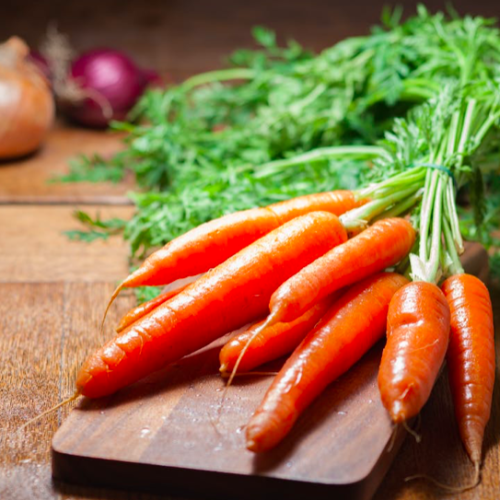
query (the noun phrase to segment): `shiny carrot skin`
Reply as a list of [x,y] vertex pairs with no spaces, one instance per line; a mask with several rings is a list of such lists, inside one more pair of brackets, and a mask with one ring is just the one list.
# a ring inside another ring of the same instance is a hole
[[290,323],[278,323],[266,328],[254,337],[254,332],[263,324],[265,320],[258,322],[250,328],[229,340],[220,351],[219,359],[221,364],[220,370],[223,374],[232,371],[242,351],[250,339],[252,340],[240,361],[237,372],[248,371],[269,361],[277,359],[293,351],[327,311],[338,295],[334,294],[327,297],[311,308],[298,318]]
[[354,283],[372,274],[395,264],[404,258],[410,251],[415,241],[415,231],[410,222],[401,218],[390,218],[377,222],[345,243],[331,250],[295,275],[280,286],[273,295],[270,302],[270,324],[284,321],[288,322],[294,320],[312,305],[326,296],[343,287]]
[[110,394],[123,387],[202,347],[222,335],[264,315],[272,292],[284,281],[303,267],[331,248],[345,241],[347,237],[346,231],[336,216],[326,212],[315,212],[292,220],[265,236],[201,277],[180,293],[135,323],[88,358],[81,369],[77,381],[77,392],[93,398]]
[[261,208],[256,208],[229,214],[218,219],[203,224],[170,242],[146,259],[142,266],[124,280],[120,287],[155,286],[167,284],[181,278],[205,272],[221,263],[259,238],[294,218],[315,211],[327,211],[338,216],[360,205],[352,192],[340,190],[303,196]]
[[128,312],[120,321],[120,322],[116,328],[116,332],[119,333],[134,323],[139,319],[143,317],[171,298],[175,296],[189,286],[189,284],[185,285],[170,291],[162,293],[156,297],[137,306]]
[[480,463],[484,431],[490,416],[495,375],[495,355],[493,313],[488,288],[477,278],[468,274],[460,274],[448,278],[442,285],[442,289],[447,299],[451,313],[451,322],[450,341],[447,356],[449,381],[454,403],[455,413],[462,441],[471,460],[476,464]]
[[328,385],[345,372],[372,346],[384,335],[389,304],[394,293],[409,281],[397,273],[380,273],[367,278],[353,286],[338,300],[332,306],[314,329],[306,337],[289,358],[269,388],[262,402],[252,417],[246,429],[247,448],[255,452],[265,451],[277,445],[288,433],[299,416],[305,409]]
[[389,307],[387,329],[387,342],[383,352],[378,378],[378,384],[382,402],[394,423],[401,423],[417,415],[428,399],[445,357],[449,339],[450,323],[450,310],[444,294],[435,284],[424,282],[412,282],[404,287],[395,294]]

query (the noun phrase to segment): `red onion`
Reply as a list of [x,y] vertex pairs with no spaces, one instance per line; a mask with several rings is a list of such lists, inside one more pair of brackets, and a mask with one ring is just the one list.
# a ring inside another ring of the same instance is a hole
[[146,85],[150,87],[160,87],[163,85],[163,81],[158,72],[154,70],[150,69],[142,69],[142,78],[146,81]]
[[95,49],[82,54],[71,64],[70,77],[81,92],[78,100],[73,99],[64,106],[68,115],[76,121],[82,124],[93,127],[106,127],[111,120],[124,120],[128,112],[138,100],[148,84],[149,79],[143,70],[139,69],[131,59],[120,51],[108,49]]

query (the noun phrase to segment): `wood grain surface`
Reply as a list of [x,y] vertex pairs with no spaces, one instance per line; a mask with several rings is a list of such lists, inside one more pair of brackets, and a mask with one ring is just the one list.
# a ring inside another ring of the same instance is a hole
[[121,149],[121,135],[114,133],[88,130],[69,125],[58,121],[51,131],[44,145],[33,155],[10,162],[0,162],[0,204],[25,204],[29,203],[46,204],[66,203],[73,204],[84,203],[130,205],[130,201],[125,194],[132,189],[133,179],[129,178],[119,184],[105,183],[69,183],[53,182],[56,177],[68,171],[68,164],[82,154],[91,155],[98,154],[107,158]]
[[[82,281],[117,281],[125,275],[128,269],[128,246],[120,237],[110,237],[107,241],[99,240],[90,244],[77,241],[70,241],[63,232],[82,228],[72,215],[77,207],[34,205],[0,205],[0,282],[60,282],[69,280]],[[133,207],[86,206],[85,210],[92,216],[99,214],[104,219],[113,217],[128,218],[133,214]]]
[[[56,430],[69,413],[72,404],[20,431],[23,423],[71,394],[76,372],[85,355],[104,340],[97,326],[105,303],[115,284],[127,270],[127,248],[118,239],[81,246],[60,236],[60,231],[75,228],[71,213],[77,203],[103,204],[124,202],[129,185],[55,185],[45,183],[54,173],[67,171],[67,160],[79,152],[110,154],[120,148],[119,138],[64,125],[55,128],[44,148],[36,155],[17,162],[0,164],[0,238],[0,500],[158,500],[172,497],[72,485],[51,480],[50,443]],[[269,2],[262,0],[250,2],[216,0],[212,2],[147,0],[143,2],[125,2],[117,0],[89,0],[84,2],[21,0],[3,0],[0,18],[0,40],[17,33],[34,46],[40,43],[49,22],[55,21],[79,50],[102,45],[118,47],[128,51],[143,65],[155,67],[177,80],[198,71],[220,67],[225,56],[236,47],[251,46],[250,26],[262,24],[277,30],[281,42],[292,36],[309,48],[319,50],[348,35],[364,34],[378,19],[383,4],[403,3],[410,11],[417,2],[412,0],[343,2],[323,0]],[[406,476],[424,472],[452,485],[465,484],[473,472],[460,444],[452,413],[450,396],[444,372],[422,414],[420,428],[422,443],[407,438],[375,496],[375,500],[498,500],[500,488],[500,398],[498,382],[495,388],[492,418],[487,428],[482,482],[476,489],[459,494],[449,494],[424,481],[404,482]],[[499,17],[500,13],[497,0],[454,0],[457,11]],[[131,295],[121,295],[111,312],[104,336],[112,335],[112,324],[133,302]],[[497,350],[499,354],[500,289],[491,288],[495,314]],[[444,7],[445,0],[425,1],[433,10]],[[95,205],[91,210],[107,213],[108,207]]]

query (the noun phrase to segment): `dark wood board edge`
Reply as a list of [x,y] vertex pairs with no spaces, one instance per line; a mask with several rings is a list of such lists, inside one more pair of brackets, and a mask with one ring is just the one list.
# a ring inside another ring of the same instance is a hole
[[331,484],[294,481],[260,475],[247,475],[171,467],[160,465],[135,463],[74,455],[61,452],[53,445],[51,450],[52,466],[52,476],[57,490],[57,480],[87,486],[132,490],[150,493],[174,495],[223,500],[255,500],[256,496],[263,500],[276,500],[276,498],[313,498],[317,500],[352,500],[371,500],[404,440],[406,433],[399,431],[393,441],[388,443],[385,451],[381,456],[368,476],[355,483],[345,484]]

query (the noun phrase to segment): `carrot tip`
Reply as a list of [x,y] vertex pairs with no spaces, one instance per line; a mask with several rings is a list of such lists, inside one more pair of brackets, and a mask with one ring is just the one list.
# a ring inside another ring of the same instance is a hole
[[475,471],[473,480],[468,484],[461,486],[452,486],[441,482],[432,477],[425,474],[418,474],[411,476],[405,478],[404,481],[407,482],[418,479],[422,479],[426,480],[430,482],[436,486],[446,491],[451,492],[461,493],[474,488],[480,483],[479,464],[475,462]]
[[254,452],[258,451],[258,447],[256,441],[255,441],[251,439],[249,440],[247,440],[246,445],[247,449]]
[[73,395],[67,398],[56,405],[24,423],[19,429],[19,431],[23,430],[23,429],[42,418],[47,415],[52,413],[58,409],[70,403],[78,398],[81,394],[80,390],[77,389]]
[[232,376],[234,377],[255,376],[276,376],[279,372],[263,371],[256,371],[240,372],[234,373],[234,375],[229,371],[221,371],[221,376],[224,378],[228,378]]
[[482,438],[483,440],[482,434],[472,433],[472,430],[470,428],[468,439],[465,444],[465,448],[471,461],[475,465],[481,463],[482,449]]
[[112,304],[124,286],[124,282],[122,282],[122,283],[118,285],[118,287],[114,290],[105,310],[101,323],[101,334],[104,330],[104,326],[107,315]]
[[402,424],[405,429],[409,434],[413,436],[416,442],[419,443],[422,441],[421,435],[419,434],[409,426],[406,420],[402,420],[401,424]]
[[220,372],[223,377],[227,376],[227,375],[228,369],[227,371],[228,366],[227,363],[222,363],[219,369]]

